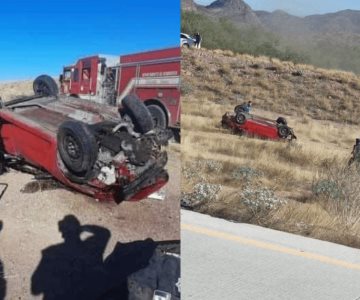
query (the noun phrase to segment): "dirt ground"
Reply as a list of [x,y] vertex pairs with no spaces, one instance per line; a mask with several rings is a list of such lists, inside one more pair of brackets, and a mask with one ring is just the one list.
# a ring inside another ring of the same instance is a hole
[[[12,170],[0,177],[0,183],[9,185],[0,201],[0,219],[3,223],[3,227],[0,233],[0,261],[3,265],[4,275],[6,282],[6,299],[42,299],[43,295],[32,295],[31,286],[39,293],[54,289],[54,284],[58,284],[60,289],[64,290],[63,296],[43,297],[47,299],[73,299],[70,290],[79,285],[84,286],[84,282],[78,283],[79,279],[84,273],[88,277],[88,272],[82,269],[80,273],[74,275],[73,266],[64,269],[62,262],[46,254],[56,249],[60,251],[60,255],[66,255],[65,261],[69,264],[69,256],[74,256],[74,264],[78,263],[76,256],[83,256],[83,260],[87,260],[87,256],[73,245],[63,252],[65,244],[58,226],[58,222],[68,215],[73,215],[81,225],[93,225],[88,227],[103,233],[103,247],[99,251],[101,261],[113,253],[114,248],[118,242],[125,243],[133,242],[137,247],[136,251],[145,252],[141,248],[145,239],[150,238],[156,241],[180,239],[179,199],[180,189],[180,145],[172,144],[169,148],[169,160],[167,168],[171,179],[164,189],[166,195],[164,200],[145,199],[139,202],[124,202],[119,205],[112,203],[98,203],[93,199],[81,194],[62,189],[40,191],[33,193],[24,193],[20,190],[32,180],[32,176]],[[50,283],[48,278],[37,277],[38,282],[32,282],[33,273],[39,266],[41,259],[49,261],[54,260],[46,267],[55,273],[59,270],[65,270],[61,275],[62,283]],[[102,281],[96,274],[96,278],[85,282],[85,289],[90,289]],[[117,266],[134,270],[131,259],[126,262],[126,255]],[[92,235],[88,231],[80,234],[82,241]],[[66,276],[68,286],[62,282]],[[41,251],[51,246],[53,250]],[[77,270],[85,266],[76,266]],[[122,272],[123,278],[128,273]],[[138,263],[135,256],[134,263]],[[107,233],[111,235],[108,240]],[[86,263],[91,265],[91,260]],[[121,262],[127,265],[122,266]]]

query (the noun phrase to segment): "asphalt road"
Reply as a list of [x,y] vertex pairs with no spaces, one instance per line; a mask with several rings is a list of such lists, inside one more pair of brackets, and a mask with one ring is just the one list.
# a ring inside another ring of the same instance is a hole
[[282,299],[351,300],[360,299],[360,250],[331,243],[308,238],[247,224],[238,224],[188,211],[181,211],[182,231],[181,235],[182,251],[182,300],[194,299],[221,300],[228,299]]

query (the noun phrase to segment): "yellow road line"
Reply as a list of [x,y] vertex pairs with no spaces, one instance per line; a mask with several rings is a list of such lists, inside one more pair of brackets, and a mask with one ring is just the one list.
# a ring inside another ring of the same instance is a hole
[[355,264],[325,256],[314,253],[301,251],[296,249],[286,247],[271,243],[265,242],[260,241],[239,236],[219,231],[208,229],[203,227],[187,224],[181,223],[181,229],[195,233],[205,235],[207,236],[235,242],[242,244],[264,249],[287,254],[299,257],[303,257],[309,259],[319,261],[328,264],[338,266],[349,269],[360,270],[360,264]]

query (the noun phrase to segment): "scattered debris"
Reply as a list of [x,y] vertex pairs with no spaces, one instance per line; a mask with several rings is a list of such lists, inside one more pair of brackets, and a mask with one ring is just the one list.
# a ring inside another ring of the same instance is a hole
[[166,195],[165,189],[163,188],[159,190],[154,193],[153,193],[147,197],[150,199],[159,200],[163,201],[165,199]]
[[2,189],[0,193],[0,199],[2,198],[6,191],[8,187],[8,184],[6,183],[0,183],[0,187],[2,187]]

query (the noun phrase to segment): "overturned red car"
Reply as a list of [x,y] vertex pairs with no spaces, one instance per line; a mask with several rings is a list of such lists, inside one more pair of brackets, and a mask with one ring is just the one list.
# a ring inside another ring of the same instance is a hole
[[225,113],[222,118],[221,122],[223,127],[231,129],[236,133],[245,134],[249,136],[253,136],[266,139],[279,140],[281,139],[286,140],[292,140],[297,138],[294,133],[292,128],[288,127],[286,119],[280,116],[277,120],[272,120],[251,114],[243,111],[239,106],[235,108],[234,113]]
[[100,200],[112,200],[118,203],[125,200],[140,200],[164,186],[168,180],[168,174],[165,168],[167,161],[167,153],[160,148],[165,143],[159,132],[154,130],[153,120],[150,113],[143,103],[134,96],[128,96],[123,100],[121,109],[113,107],[101,105],[77,98],[65,96],[58,96],[58,88],[56,82],[49,76],[41,75],[34,82],[34,95],[5,102],[1,101],[0,116],[0,168],[3,173],[8,167],[31,173],[37,176],[54,178],[66,186]]

